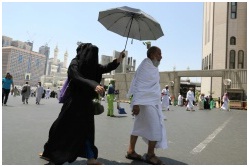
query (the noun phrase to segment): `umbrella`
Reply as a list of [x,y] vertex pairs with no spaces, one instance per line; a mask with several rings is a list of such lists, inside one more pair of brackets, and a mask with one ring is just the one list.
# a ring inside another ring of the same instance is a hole
[[100,11],[99,14],[98,21],[109,30],[127,38],[124,51],[126,48],[128,38],[130,38],[140,40],[156,40],[162,36],[164,35],[160,25],[154,18],[139,9],[132,8],[125,6],[122,7],[109,9],[110,10]]

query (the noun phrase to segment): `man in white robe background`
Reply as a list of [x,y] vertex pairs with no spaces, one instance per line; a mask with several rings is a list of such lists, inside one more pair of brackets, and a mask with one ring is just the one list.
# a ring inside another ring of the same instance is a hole
[[161,93],[162,95],[162,109],[165,110],[169,111],[169,106],[170,104],[169,103],[170,95],[168,87],[168,85],[165,85],[165,87],[162,91]]
[[188,101],[186,111],[196,111],[194,109],[194,105],[193,105],[195,98],[193,91],[193,88],[189,88],[189,90],[186,95],[187,103]]
[[[162,112],[161,97],[161,90],[159,82],[160,78],[159,74],[158,67],[162,58],[160,48],[153,46],[148,49],[147,54],[147,58],[145,58],[139,66],[136,72],[132,81],[128,94],[129,98],[132,94],[133,97],[131,103],[132,112],[135,117],[134,121],[134,125],[131,133],[129,147],[127,153],[126,158],[134,160],[143,160],[148,163],[158,165],[162,165],[163,163],[159,158],[155,156],[154,148],[159,148],[166,149],[167,145],[166,130],[164,124],[164,117]],[[142,137],[144,141],[148,144],[148,152],[143,157],[135,152],[135,147],[138,136]]]

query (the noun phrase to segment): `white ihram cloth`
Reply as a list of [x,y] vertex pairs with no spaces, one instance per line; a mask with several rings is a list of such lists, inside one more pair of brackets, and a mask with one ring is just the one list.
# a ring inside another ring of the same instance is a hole
[[228,97],[224,96],[223,97],[223,104],[221,108],[221,109],[225,110],[229,110],[229,101]]
[[193,92],[189,90],[187,93],[186,98],[188,101],[187,108],[193,109],[193,106],[194,108],[193,102],[195,98]]
[[163,89],[162,92],[162,108],[170,109],[169,108],[169,100],[170,94],[168,89]]
[[132,94],[133,95],[131,103],[131,108],[133,108],[133,105],[139,105],[140,109],[140,113],[135,116],[133,129],[131,134],[137,136],[141,136],[147,144],[149,139],[149,141],[157,141],[155,148],[160,148],[167,149],[167,142],[166,129],[164,125],[164,117],[162,112],[161,99],[160,101],[161,95],[160,87],[159,80],[160,80],[158,68],[153,65],[152,61],[148,58],[145,58],[139,66],[136,72],[132,81],[128,94],[129,98]]

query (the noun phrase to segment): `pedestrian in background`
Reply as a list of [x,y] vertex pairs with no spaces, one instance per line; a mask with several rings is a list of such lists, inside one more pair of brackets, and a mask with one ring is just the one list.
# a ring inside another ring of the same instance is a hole
[[54,122],[49,131],[49,136],[48,140],[44,146],[44,151],[42,154],[42,158],[49,160],[49,164],[62,164],[66,162],[70,163],[74,161],[79,157],[87,158],[87,165],[99,165],[103,164],[97,161],[98,154],[98,150],[95,144],[95,134],[94,111],[94,107],[93,100],[104,93],[105,91],[104,87],[100,85],[102,74],[109,73],[117,68],[120,64],[124,56],[125,56],[123,52],[120,53],[119,58],[106,65],[102,65],[98,63],[98,47],[89,43],[85,44],[81,43],[77,49],[77,55],[71,62],[68,69],[68,78],[70,82],[68,89],[69,89],[70,95],[68,99],[64,102],[58,117]]
[[14,88],[14,96],[15,98],[18,92],[18,90],[16,86]]
[[112,80],[109,84],[107,91],[107,95],[108,109],[107,116],[114,117],[114,103],[113,105],[114,101],[114,94],[115,90],[114,85],[114,81]]
[[29,84],[27,83],[29,82],[27,82],[23,85],[21,93],[22,95],[22,101],[24,105],[26,101],[26,104],[28,104],[28,100],[30,96],[31,92],[31,89]]
[[12,85],[12,89],[14,89],[14,84],[12,76],[11,77],[10,73],[7,73],[5,77],[3,78],[2,79],[2,105],[7,106],[8,97],[11,89],[11,85]]
[[46,91],[45,96],[46,99],[49,99],[50,97],[51,91],[49,87],[47,87],[49,88],[44,91]]
[[202,92],[199,96],[199,100],[198,104],[199,110],[203,110],[204,108],[204,103],[205,99],[204,96],[205,96]]
[[194,109],[194,105],[193,104],[195,99],[193,91],[193,88],[189,88],[189,90],[186,95],[187,102],[187,106],[186,110],[189,111],[196,111]]
[[210,105],[210,109],[213,109],[214,107],[214,101],[211,95],[209,97]]
[[36,91],[36,104],[38,104],[39,106],[40,102],[40,101],[42,97],[43,91],[44,93],[44,89],[41,85],[41,82],[38,82],[37,88]]
[[170,95],[168,87],[168,85],[165,85],[165,87],[162,91],[161,93],[162,97],[162,110],[166,110],[169,111],[170,99]]
[[183,98],[181,94],[179,92],[178,99],[178,106],[183,106]]
[[[131,103],[132,112],[135,116],[133,128],[131,133],[129,145],[128,150],[126,156],[127,159],[138,160],[144,160],[148,163],[156,165],[160,165],[164,164],[155,154],[155,149],[158,148],[166,149],[167,147],[166,130],[164,126],[164,117],[162,112],[161,95],[160,86],[159,82],[160,78],[158,67],[162,58],[160,48],[153,46],[148,49],[147,54],[147,58],[144,59],[137,69],[133,79],[128,93],[128,97],[133,96]],[[148,145],[148,150],[143,159],[135,150],[135,146],[139,135]]]
[[221,107],[222,111],[223,110],[229,111],[229,100],[227,92],[226,94],[225,92],[222,99],[223,103]]

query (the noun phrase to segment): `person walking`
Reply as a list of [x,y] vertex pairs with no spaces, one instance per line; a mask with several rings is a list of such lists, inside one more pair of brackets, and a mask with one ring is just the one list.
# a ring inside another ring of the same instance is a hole
[[226,94],[225,92],[222,99],[223,103],[221,107],[222,111],[223,110],[229,111],[229,100],[227,92]]
[[114,85],[114,81],[112,80],[109,85],[107,91],[107,95],[108,109],[107,116],[114,117],[114,106],[113,108],[114,104],[113,106],[114,100],[114,95],[115,89],[113,83]]
[[[164,126],[164,117],[162,112],[161,95],[160,86],[159,82],[160,78],[158,67],[162,58],[160,48],[153,46],[148,49],[147,54],[147,58],[145,58],[139,66],[135,74],[130,87],[128,94],[129,98],[132,94],[133,97],[131,103],[132,112],[135,117],[134,122],[133,128],[131,133],[129,145],[128,150],[126,156],[127,159],[138,160],[143,160],[149,164],[160,165],[164,164],[155,154],[155,149],[158,148],[166,149],[167,147],[166,130]],[[139,135],[148,145],[148,151],[143,157],[135,151],[135,146]]]
[[183,106],[183,98],[181,94],[179,92],[178,97],[178,106]]
[[41,82],[38,82],[37,88],[36,91],[36,104],[38,104],[39,106],[40,102],[40,101],[42,97],[43,91],[44,93],[44,89],[41,85]]
[[11,77],[10,73],[7,73],[5,77],[3,78],[2,79],[2,105],[7,106],[8,97],[11,89],[11,85],[12,85],[12,89],[14,89],[14,84],[12,76]]
[[44,151],[40,156],[50,162],[47,164],[54,164],[58,165],[67,162],[71,163],[79,157],[87,158],[87,165],[101,165],[101,162],[97,161],[98,155],[98,150],[94,143],[95,137],[94,108],[93,99],[104,93],[105,91],[104,87],[100,85],[102,74],[109,73],[117,68],[121,62],[124,56],[124,52],[121,52],[118,58],[106,65],[102,65],[98,63],[98,47],[89,43],[81,43],[77,49],[77,55],[71,62],[68,69],[69,88],[70,96],[64,102],[59,115],[50,128],[48,141],[44,144]]
[[18,92],[18,90],[16,86],[14,88],[14,96],[15,98]]
[[28,100],[30,96],[31,92],[31,89],[29,84],[28,83],[27,81],[23,86],[22,89],[21,93],[22,95],[22,100],[23,104],[25,104],[25,100],[26,100],[26,104],[28,104]]
[[193,103],[195,99],[193,91],[193,88],[189,88],[189,90],[186,95],[187,103],[188,101],[186,111],[195,111],[193,107],[194,107]]
[[205,98],[203,93],[202,92],[199,96],[199,100],[198,104],[199,110],[204,110],[204,104]]
[[46,91],[45,95],[45,99],[49,99],[50,97],[51,91],[49,87],[47,87],[49,88],[44,91]]
[[161,93],[162,97],[162,109],[165,110],[169,111],[169,107],[170,103],[169,105],[170,96],[169,89],[168,90],[168,85],[165,85],[165,87],[162,91]]

